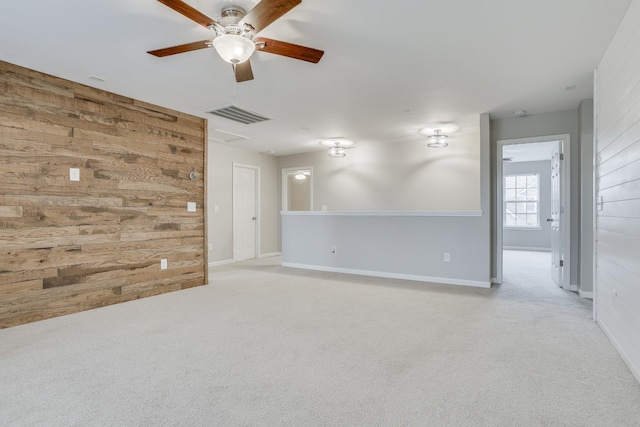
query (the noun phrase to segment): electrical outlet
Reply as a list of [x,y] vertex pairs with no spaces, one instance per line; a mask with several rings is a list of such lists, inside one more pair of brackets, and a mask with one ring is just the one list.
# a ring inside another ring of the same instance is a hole
[[190,212],[196,212],[196,202],[188,202],[187,205],[187,211]]
[[444,262],[450,262],[450,253],[444,253]]
[[214,206],[214,211],[215,213],[219,213],[219,206],[217,205]]
[[208,249],[209,251],[213,250],[213,244],[211,243],[208,244]]
[[332,254],[336,254],[337,252],[337,246],[332,246],[331,252]]
[[325,212],[328,210],[328,206],[326,205],[322,205],[322,211]]
[[78,168],[70,168],[69,173],[69,177],[70,181],[80,181],[80,169]]
[[168,260],[166,259],[161,259],[161,261],[160,266],[161,270],[166,270],[168,267]]

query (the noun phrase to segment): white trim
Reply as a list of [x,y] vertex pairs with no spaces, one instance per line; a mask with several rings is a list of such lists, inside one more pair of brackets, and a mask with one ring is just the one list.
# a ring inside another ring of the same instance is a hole
[[594,292],[587,292],[580,290],[578,292],[580,297],[582,298],[589,299],[593,299],[594,294],[592,293]]
[[543,230],[543,228],[538,226],[524,227],[526,226],[506,226],[506,224],[503,228],[504,230],[513,231],[539,231]]
[[422,217],[428,216],[435,217],[481,217],[484,212],[480,210],[456,211],[393,211],[388,211],[280,211],[281,215],[286,216],[363,216],[399,216]]
[[435,283],[486,288],[491,288],[491,282],[475,281],[458,279],[435,277],[416,275],[411,275],[396,273],[374,271],[342,268],[323,266],[282,262],[281,266],[285,267],[330,272],[376,277],[416,281]]
[[496,277],[492,277],[491,279],[491,283],[496,284],[500,284],[500,281],[499,283]]
[[537,247],[532,247],[512,246],[503,246],[504,251],[505,250],[509,250],[528,251],[549,252],[551,252],[551,248]]
[[261,170],[260,166],[237,163],[232,163],[232,219],[233,259],[235,263],[236,246],[235,225],[235,210],[236,206],[235,185],[234,181],[235,177],[235,167],[256,170],[255,183],[255,202],[256,210],[255,215],[256,215],[255,238],[255,249],[254,258],[258,258],[261,244],[260,238],[261,234]]
[[232,264],[236,262],[232,259],[227,259],[229,260],[225,260],[209,262],[208,265],[209,268],[225,265]]
[[288,203],[288,173],[292,171],[305,170],[310,170],[310,177],[309,175],[310,183],[310,202],[309,211],[313,211],[313,166],[304,166],[302,167],[294,167],[282,168],[281,173],[281,201],[282,205],[281,207],[281,211],[287,211]]
[[564,266],[562,272],[563,289],[577,292],[577,285],[570,285],[571,257],[570,251],[571,243],[571,199],[570,195],[571,175],[570,166],[571,160],[570,143],[570,134],[556,135],[500,140],[496,144],[496,162],[495,203],[496,231],[495,252],[496,278],[501,284],[503,273],[503,163],[503,147],[507,145],[542,142],[560,141],[561,152],[564,153],[565,158],[562,170],[562,204],[564,208],[563,219],[563,254]]
[[598,106],[598,71],[597,67],[594,71],[593,88],[594,97],[593,116],[593,143],[592,152],[593,156],[592,161],[592,200],[593,204],[592,209],[592,222],[593,230],[592,237],[593,241],[592,266],[593,270],[592,275],[593,301],[593,320],[597,322],[597,303],[598,299],[597,294],[598,287],[597,274],[597,216],[597,208],[596,204],[597,200],[596,172],[597,158],[597,122],[598,118],[597,114]]
[[276,256],[280,256],[283,254],[280,252],[273,252],[271,253],[261,254],[260,253],[259,258],[267,258]]
[[610,332],[606,326],[602,321],[598,319],[597,324],[599,325],[627,366],[638,382],[640,382],[640,368],[634,366],[632,361],[627,355],[622,347]]

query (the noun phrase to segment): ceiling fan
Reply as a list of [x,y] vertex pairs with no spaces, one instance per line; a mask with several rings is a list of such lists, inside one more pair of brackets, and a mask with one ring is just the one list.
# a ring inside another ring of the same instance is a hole
[[324,53],[320,50],[263,37],[252,38],[258,33],[299,4],[303,0],[262,0],[248,12],[238,6],[226,6],[222,8],[221,17],[218,21],[211,19],[183,1],[179,0],[157,0],[175,11],[203,26],[215,32],[214,38],[150,51],[148,53],[158,57],[162,57],[191,51],[213,47],[224,60],[232,64],[237,83],[254,79],[249,59],[256,50],[289,57],[314,63],[318,63]]

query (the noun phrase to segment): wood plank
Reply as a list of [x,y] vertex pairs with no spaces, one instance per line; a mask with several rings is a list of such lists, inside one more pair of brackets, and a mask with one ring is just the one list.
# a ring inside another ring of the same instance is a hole
[[602,171],[596,170],[596,189],[602,190],[631,181],[640,179],[640,159],[632,161],[626,165],[606,174],[602,174]]
[[43,290],[43,279],[35,279],[35,280],[6,284],[0,284],[0,295],[7,294],[15,294],[36,291]]
[[90,197],[82,195],[68,196],[42,197],[38,195],[7,195],[4,202],[8,205],[37,206],[37,207],[52,206],[72,206],[81,208],[84,207],[103,207],[107,208],[116,207],[122,207],[122,199],[118,197],[102,198]]
[[50,277],[55,277],[57,274],[57,268],[33,269],[22,269],[18,271],[12,271],[6,270],[4,264],[0,264],[0,285],[4,285],[9,284],[27,281],[35,279],[42,279]]
[[619,217],[636,218],[640,216],[640,200],[634,200],[612,201],[605,201],[603,204],[603,208],[601,211],[597,212],[598,216],[608,216]]
[[0,206],[0,218],[18,218],[23,216],[23,210],[22,206]]
[[613,202],[637,199],[640,199],[640,180],[635,180],[631,181],[628,181],[599,191],[599,196],[601,196],[605,202]]
[[606,159],[599,154],[597,166],[598,176],[602,176],[621,168],[639,159],[640,157],[640,120],[635,127],[629,130],[629,132],[624,134],[607,148],[601,155],[607,155]]
[[600,230],[622,234],[624,234],[638,238],[640,238],[640,218],[631,218],[611,217],[599,216],[597,219],[597,228]]

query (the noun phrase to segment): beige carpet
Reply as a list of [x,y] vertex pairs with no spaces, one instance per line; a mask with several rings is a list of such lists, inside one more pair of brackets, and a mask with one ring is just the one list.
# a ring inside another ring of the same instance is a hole
[[640,387],[591,317],[591,303],[555,287],[548,278],[549,254],[508,252],[505,258],[505,283],[491,290],[342,275],[281,268],[277,257],[217,268],[212,273],[212,285],[113,306],[0,331],[0,425],[5,426],[239,426],[548,426],[553,425],[638,426],[640,422]]

